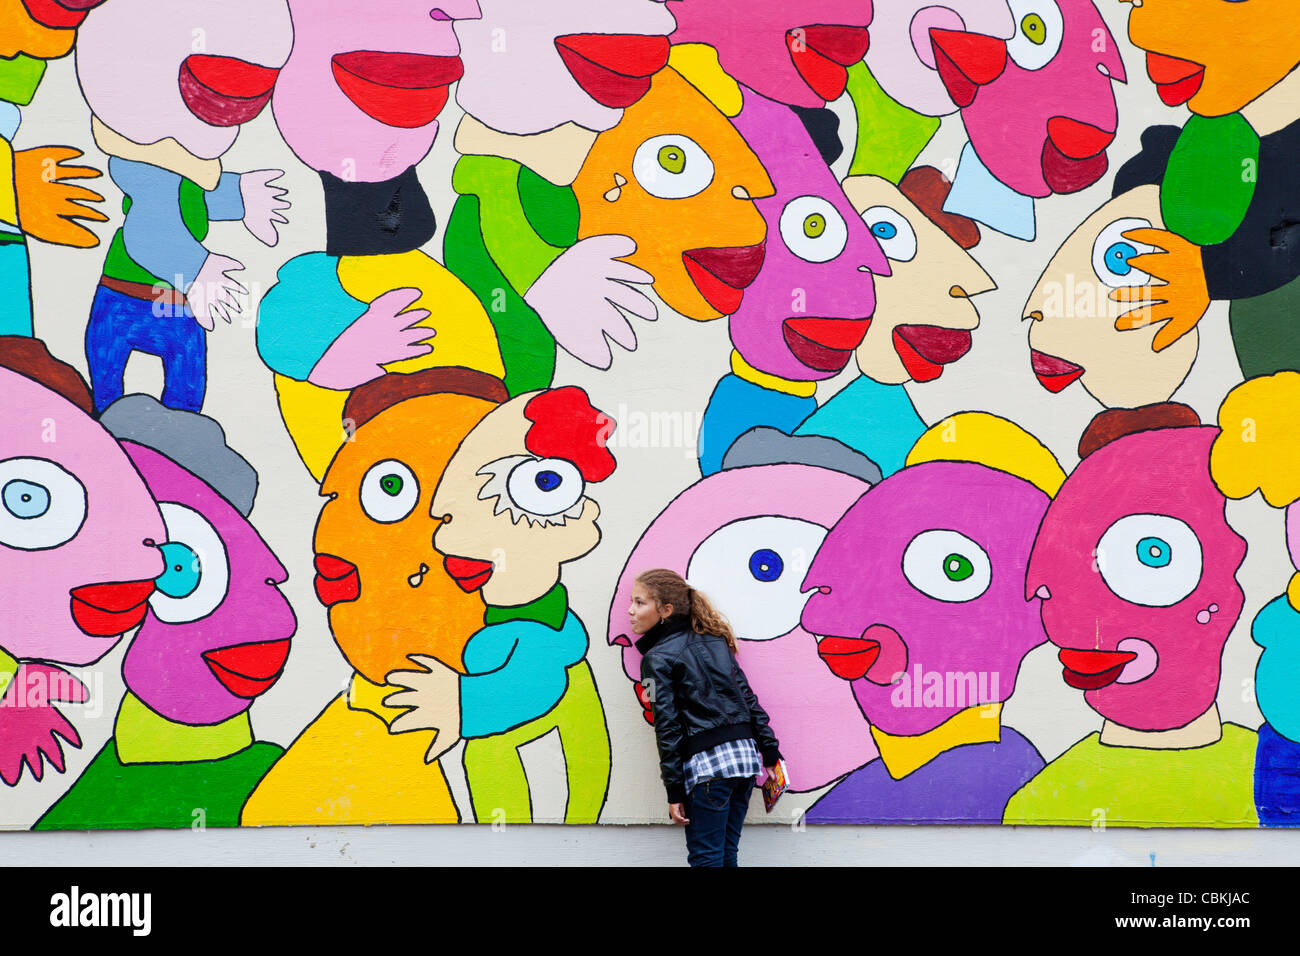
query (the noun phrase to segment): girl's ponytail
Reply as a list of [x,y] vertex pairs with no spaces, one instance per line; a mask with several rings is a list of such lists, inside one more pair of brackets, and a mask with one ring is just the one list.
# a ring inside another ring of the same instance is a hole
[[638,575],[636,582],[649,592],[659,606],[672,605],[676,613],[689,616],[691,629],[697,633],[713,635],[723,638],[734,655],[737,650],[736,638],[726,618],[717,610],[703,593],[694,589],[676,572],[666,569],[653,569]]

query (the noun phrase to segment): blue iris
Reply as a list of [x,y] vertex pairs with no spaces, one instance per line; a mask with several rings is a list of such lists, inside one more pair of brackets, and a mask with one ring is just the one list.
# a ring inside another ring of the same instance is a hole
[[535,478],[536,487],[543,492],[550,492],[555,490],[561,483],[562,479],[556,472],[547,470],[538,473]]
[[749,569],[752,576],[757,580],[763,582],[771,582],[777,580],[782,574],[784,567],[782,559],[779,554],[770,549],[759,549],[752,554],[749,560]]
[[1157,537],[1145,537],[1137,543],[1137,558],[1143,565],[1153,568],[1162,568],[1168,566],[1172,558],[1172,547],[1165,541]]
[[160,550],[166,564],[165,571],[154,581],[157,590],[170,597],[179,599],[189,596],[198,588],[202,574],[198,555],[187,545],[176,542],[169,542],[161,545]]
[[1110,272],[1117,276],[1128,276],[1133,270],[1133,266],[1129,263],[1129,259],[1138,255],[1137,248],[1126,242],[1116,242],[1107,249],[1104,258],[1106,266]]
[[874,224],[871,228],[873,233],[878,239],[887,240],[895,238],[898,233],[897,227],[893,224],[887,221],[883,221]]
[[3,487],[3,502],[6,509],[17,518],[24,519],[31,519],[39,517],[47,512],[50,506],[50,493],[46,487],[32,482],[17,479],[9,482]]

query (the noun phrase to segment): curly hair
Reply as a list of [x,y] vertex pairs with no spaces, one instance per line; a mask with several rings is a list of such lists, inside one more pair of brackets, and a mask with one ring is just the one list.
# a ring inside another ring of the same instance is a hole
[[723,638],[733,654],[737,652],[737,642],[729,622],[712,604],[706,595],[692,588],[680,574],[669,569],[659,568],[645,571],[638,575],[635,581],[649,592],[659,607],[671,605],[676,613],[689,615],[691,629],[697,633],[713,635]]

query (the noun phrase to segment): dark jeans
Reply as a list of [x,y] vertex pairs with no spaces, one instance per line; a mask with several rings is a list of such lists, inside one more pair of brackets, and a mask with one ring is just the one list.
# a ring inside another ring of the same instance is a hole
[[754,784],[753,777],[740,778],[720,778],[697,784],[688,795],[684,807],[689,822],[685,828],[689,866],[736,867],[739,838]]

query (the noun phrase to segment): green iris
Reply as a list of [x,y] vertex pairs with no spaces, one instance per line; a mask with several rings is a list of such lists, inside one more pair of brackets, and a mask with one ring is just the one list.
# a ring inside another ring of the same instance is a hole
[[821,214],[815,213],[810,215],[804,220],[803,227],[803,231],[806,237],[814,239],[818,238],[825,232],[826,226],[826,218]]
[[1040,15],[1031,13],[1023,18],[1020,25],[1021,31],[1034,45],[1041,45],[1045,43],[1047,38],[1047,30],[1046,25]]
[[682,149],[676,146],[669,145],[660,148],[657,155],[658,162],[663,169],[674,174],[680,174],[684,172],[686,161],[686,156]]
[[395,475],[386,475],[380,481],[380,487],[386,494],[392,497],[397,497],[402,491],[404,487],[404,482],[401,476]]
[[972,562],[962,554],[952,553],[945,557],[943,564],[943,569],[946,576],[950,581],[957,582],[964,581],[973,575],[974,569]]

